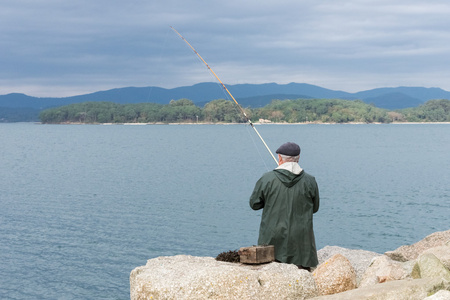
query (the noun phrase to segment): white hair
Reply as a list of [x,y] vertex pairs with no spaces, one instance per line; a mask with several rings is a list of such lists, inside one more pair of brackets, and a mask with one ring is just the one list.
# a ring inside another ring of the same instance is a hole
[[291,156],[280,154],[279,154],[284,162],[299,162],[299,157],[300,155],[295,156]]

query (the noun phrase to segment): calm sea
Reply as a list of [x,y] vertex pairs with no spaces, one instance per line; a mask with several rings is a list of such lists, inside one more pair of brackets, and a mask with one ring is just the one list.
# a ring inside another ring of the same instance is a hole
[[[215,257],[218,253],[256,244],[261,213],[249,209],[248,198],[259,175],[275,167],[275,163],[252,129],[246,125],[155,125],[147,126],[43,125],[24,123],[20,124],[0,124],[0,299],[129,299],[129,275],[132,269],[155,257],[180,254]],[[299,143],[302,149],[300,165],[317,179],[321,195],[321,207],[314,220],[318,248],[330,245],[375,251],[380,253],[413,243],[434,232],[450,229],[450,124],[410,124],[405,125],[262,125],[257,127],[273,152],[282,142],[291,141]]]

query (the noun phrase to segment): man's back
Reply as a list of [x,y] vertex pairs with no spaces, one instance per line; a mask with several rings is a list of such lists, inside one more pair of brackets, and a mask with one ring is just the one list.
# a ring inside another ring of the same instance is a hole
[[313,213],[318,212],[320,202],[318,186],[314,177],[308,174],[295,163],[289,162],[281,165],[275,170],[265,173],[257,182],[250,198],[250,205],[253,210],[263,209],[259,234],[258,245],[274,245],[276,259],[281,262],[294,264],[305,267],[315,267],[318,263],[313,227]]

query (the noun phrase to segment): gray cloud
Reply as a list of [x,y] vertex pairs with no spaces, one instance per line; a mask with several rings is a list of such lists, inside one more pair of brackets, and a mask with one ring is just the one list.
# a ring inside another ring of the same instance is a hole
[[279,83],[304,82],[338,90],[356,91],[384,86],[435,86],[450,90],[449,76],[450,24],[450,5],[445,0],[419,1],[334,1],[330,0],[312,1],[208,1],[204,0],[186,1],[147,1],[141,0],[119,1],[75,1],[50,0],[34,1],[16,0],[3,3],[0,12],[0,93],[21,92],[38,96],[66,96],[125,86],[152,86],[173,87],[215,80],[187,46],[169,29],[171,25],[181,32],[205,59],[226,84],[275,82]]

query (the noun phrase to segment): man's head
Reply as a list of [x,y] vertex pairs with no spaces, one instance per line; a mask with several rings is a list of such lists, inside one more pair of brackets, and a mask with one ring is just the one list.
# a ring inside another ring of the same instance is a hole
[[280,146],[276,151],[278,155],[279,162],[280,166],[282,163],[289,162],[297,162],[299,161],[300,151],[301,151],[300,147],[296,143],[288,142]]
[[290,142],[289,142],[282,144],[276,151],[277,155],[278,154],[289,156],[299,156],[301,151],[299,145],[295,144],[297,143]]

